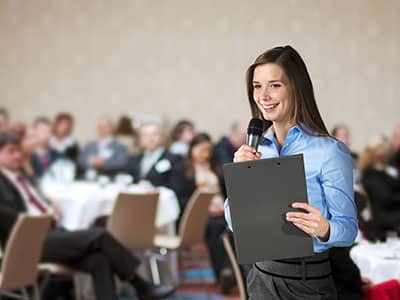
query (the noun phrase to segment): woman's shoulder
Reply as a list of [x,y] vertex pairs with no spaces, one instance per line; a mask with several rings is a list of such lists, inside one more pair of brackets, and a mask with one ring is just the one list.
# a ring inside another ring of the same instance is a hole
[[313,137],[313,140],[316,145],[319,149],[328,155],[345,155],[351,157],[350,151],[348,147],[342,142],[330,136],[315,136],[317,137]]

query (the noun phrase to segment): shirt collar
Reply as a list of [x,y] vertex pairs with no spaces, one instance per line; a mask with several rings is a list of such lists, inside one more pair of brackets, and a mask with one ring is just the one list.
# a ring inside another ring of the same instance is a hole
[[2,168],[0,169],[3,174],[10,180],[14,182],[17,180],[17,177],[19,173],[18,172],[14,172],[5,168]]
[[[298,135],[298,134],[302,135],[306,132],[303,131],[308,129],[308,127],[303,123],[301,123],[301,125],[298,124],[289,129],[288,133],[286,138],[290,138]],[[263,138],[264,136],[264,141],[263,139],[262,144],[268,145],[272,143],[276,140],[274,129],[272,125],[265,131]]]
[[162,147],[158,147],[158,148],[151,152],[145,151],[144,154],[146,157],[160,157],[162,153],[163,153],[165,148],[161,146]]

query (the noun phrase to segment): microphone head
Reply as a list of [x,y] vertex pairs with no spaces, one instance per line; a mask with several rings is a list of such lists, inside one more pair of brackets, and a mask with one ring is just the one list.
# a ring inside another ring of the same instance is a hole
[[256,118],[252,118],[249,123],[247,131],[247,134],[250,135],[261,136],[263,132],[263,121],[260,119]]

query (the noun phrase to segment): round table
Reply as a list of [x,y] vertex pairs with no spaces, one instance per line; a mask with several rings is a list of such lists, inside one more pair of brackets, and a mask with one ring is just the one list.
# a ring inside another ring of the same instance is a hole
[[[149,191],[149,187],[142,185],[128,185],[113,183],[101,184],[97,182],[81,181],[76,181],[66,182],[50,180],[43,180],[40,186],[45,196],[56,199],[62,209],[63,217],[60,224],[69,230],[87,229],[93,223],[96,218],[101,216],[110,215],[113,209],[116,200],[119,193],[145,193]],[[173,191],[163,187],[157,188],[159,195],[159,199],[156,217],[156,227],[162,227],[170,224],[176,221],[179,215],[180,210],[177,198]]]
[[385,281],[393,279],[400,279],[400,239],[390,239],[390,241],[383,243],[373,243],[363,240],[357,245],[352,248],[350,254],[353,260],[359,268],[362,276],[371,279],[375,285]]

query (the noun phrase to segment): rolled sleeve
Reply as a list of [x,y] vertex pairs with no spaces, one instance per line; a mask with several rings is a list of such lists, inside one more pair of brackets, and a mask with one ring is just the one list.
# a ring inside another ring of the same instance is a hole
[[336,142],[329,150],[327,154],[328,158],[322,166],[321,171],[321,183],[326,202],[328,214],[325,216],[328,220],[330,224],[330,234],[329,239],[325,242],[318,240],[320,244],[330,247],[337,246],[348,246],[352,245],[356,237],[358,228],[357,211],[354,200],[353,179],[353,171],[352,173],[353,163],[350,154],[346,146],[340,142]]

